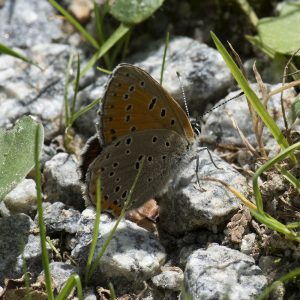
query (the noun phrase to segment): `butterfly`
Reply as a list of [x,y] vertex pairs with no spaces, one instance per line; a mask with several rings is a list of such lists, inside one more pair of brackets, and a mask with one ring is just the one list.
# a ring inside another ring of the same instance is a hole
[[101,181],[101,208],[110,211],[115,215],[119,215],[129,194],[131,188],[143,161],[143,167],[132,195],[131,208],[138,208],[151,198],[160,194],[166,187],[170,180],[176,176],[180,170],[184,168],[195,154],[196,140],[197,135],[186,113],[164,88],[145,71],[135,66],[122,63],[115,68],[109,80],[98,112],[99,120],[97,127],[97,134],[88,140],[81,156],[81,179],[84,183],[84,197],[90,202],[95,204],[96,180],[100,175]]

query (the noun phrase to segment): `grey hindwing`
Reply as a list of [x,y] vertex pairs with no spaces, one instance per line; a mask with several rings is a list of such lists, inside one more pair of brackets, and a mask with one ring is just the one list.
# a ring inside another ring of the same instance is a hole
[[101,182],[103,197],[110,201],[114,201],[122,206],[126,200],[135,178],[145,156],[143,168],[132,196],[132,207],[138,207],[151,198],[161,192],[168,182],[176,173],[181,168],[186,164],[185,157],[191,145],[175,131],[164,129],[157,129],[138,132],[118,138],[110,145],[105,148],[89,168],[90,184],[95,184],[96,176],[94,170],[101,170]]

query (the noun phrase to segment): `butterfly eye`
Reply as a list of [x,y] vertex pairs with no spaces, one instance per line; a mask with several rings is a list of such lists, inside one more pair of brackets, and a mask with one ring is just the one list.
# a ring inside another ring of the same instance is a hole
[[191,120],[191,124],[194,132],[198,137],[201,133],[201,126],[199,122],[194,120],[192,122]]

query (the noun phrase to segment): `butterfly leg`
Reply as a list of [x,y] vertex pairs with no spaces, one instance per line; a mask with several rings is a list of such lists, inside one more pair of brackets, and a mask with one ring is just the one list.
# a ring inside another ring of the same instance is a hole
[[199,168],[199,155],[197,155],[196,160],[196,171],[195,169],[197,181],[199,188],[199,189],[201,192],[205,192],[206,190],[200,186],[200,179],[198,174]]
[[[196,175],[197,181],[200,191],[203,191],[201,192],[207,191],[201,187],[200,184],[200,179],[198,174],[199,168],[199,155],[197,155],[196,160]],[[200,150],[200,151],[207,150],[208,153],[211,161],[213,165],[214,165],[216,169],[222,169],[222,168],[217,166],[215,163],[209,150],[207,147],[202,147]]]
[[207,147],[202,147],[200,150],[200,151],[207,150],[208,153],[211,161],[213,165],[214,165],[216,169],[222,169],[222,168],[217,166],[214,161],[212,157],[211,153]]

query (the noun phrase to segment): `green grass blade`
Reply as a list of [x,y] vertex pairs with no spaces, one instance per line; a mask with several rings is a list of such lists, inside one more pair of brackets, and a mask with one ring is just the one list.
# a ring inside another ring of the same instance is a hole
[[296,229],[300,228],[300,222],[292,222],[294,223],[290,223],[286,225],[288,227],[286,228],[292,229]]
[[236,1],[240,6],[241,8],[244,12],[253,26],[255,29],[256,27],[258,22],[258,18],[254,11],[250,5],[247,0],[236,0]]
[[67,299],[71,292],[74,287],[76,286],[77,290],[77,296],[79,300],[83,300],[83,294],[82,287],[79,275],[75,274],[73,274],[73,275],[69,277],[66,283],[63,288],[58,295],[55,300],[63,300]]
[[260,300],[267,299],[268,296],[271,292],[273,290],[279,285],[295,278],[300,276],[300,268],[297,268],[283,276],[274,282],[261,293],[256,300]]
[[101,181],[100,175],[97,179],[96,184],[96,215],[94,224],[92,240],[89,252],[89,254],[85,270],[85,282],[87,285],[90,270],[95,251],[98,238],[100,221],[101,209],[101,184],[100,179]]
[[162,85],[163,79],[164,70],[165,66],[166,57],[168,46],[169,46],[170,34],[171,33],[167,32],[165,41],[165,45],[164,50],[162,63],[161,70],[160,81],[160,85]]
[[[73,116],[75,112],[76,102],[78,92],[79,88],[80,69],[80,57],[78,54],[77,65],[77,69],[75,81],[74,94],[72,101],[71,110],[71,121],[73,118]],[[70,126],[72,125],[71,123]]]
[[297,237],[296,233],[292,231],[286,226],[275,219],[271,216],[265,213],[262,214],[257,211],[250,209],[251,213],[255,218],[255,219],[261,223],[266,225],[269,228],[281,233],[291,239],[300,242],[300,237]]
[[253,45],[258,48],[271,58],[274,59],[276,54],[273,49],[269,47],[261,41],[258,37],[254,36],[246,35],[246,39]]
[[261,174],[266,171],[272,167],[277,163],[281,161],[296,150],[296,149],[300,148],[300,142],[298,142],[287,148],[281,152],[275,157],[266,162],[266,163],[257,170],[253,176],[252,180],[253,182],[253,187],[257,208],[257,209],[260,214],[264,214],[263,207],[263,203],[262,198],[258,184],[258,179]]
[[[102,15],[100,15],[98,6],[95,0],[94,0],[93,7],[95,18],[95,20],[96,32],[99,39],[99,45],[105,44],[104,43],[106,38],[105,37],[103,25],[103,19],[104,17],[107,13],[107,9],[104,9],[104,11]],[[110,57],[107,52],[103,57],[107,68],[111,69],[112,67]],[[105,5],[106,8],[108,1],[106,0]]]
[[25,257],[24,256],[24,244],[23,242],[22,249],[22,270],[24,275],[25,289],[26,289],[25,296],[25,300],[32,300],[31,288],[30,283],[29,274]]
[[40,140],[41,132],[40,134],[41,127],[37,126],[36,132],[35,143],[35,171],[36,175],[35,180],[36,182],[37,200],[38,222],[40,231],[41,248],[42,254],[42,261],[45,279],[45,282],[48,299],[53,300],[54,298],[51,282],[51,276],[49,266],[49,262],[48,253],[46,245],[46,230],[45,225],[43,219],[42,196],[41,181],[40,160],[40,155],[39,146],[41,141]]
[[126,36],[130,33],[131,30],[130,30],[119,40],[111,51],[111,59],[112,65],[115,65],[115,63],[119,54],[121,53],[123,48],[124,48]]
[[112,74],[112,71],[108,70],[104,68],[98,67],[96,67],[97,70],[105,74],[110,75]]
[[279,167],[277,168],[281,171],[280,172],[284,178],[292,184],[297,191],[299,195],[300,193],[300,183],[298,179],[294,176],[287,170],[284,168]]
[[[220,41],[212,31],[211,34],[212,38],[217,48],[230,70],[239,85],[244,92],[247,97],[249,101],[264,123],[268,128],[270,132],[276,140],[282,149],[289,147],[289,145],[287,141],[278,127],[276,123],[269,114],[266,109],[250,86],[246,79],[240,70],[237,66],[234,61]],[[291,153],[290,158],[295,165],[297,161],[293,153]]]
[[124,37],[125,41],[124,39],[124,44],[121,57],[121,61],[124,61],[128,53],[128,50],[131,37],[133,30],[133,26]]
[[75,115],[72,116],[71,123],[72,125],[79,116],[80,118],[80,116],[88,111],[98,104],[99,104],[100,100],[100,98],[97,99],[93,101],[93,102],[89,104],[79,111],[73,114]]
[[65,16],[68,21],[79,31],[80,31],[83,36],[97,49],[100,47],[98,43],[83,27],[78,21],[61,6],[54,0],[49,0],[49,1],[55,9],[57,9],[61,14]]
[[106,41],[100,48],[92,57],[82,71],[80,75],[80,78],[85,75],[88,70],[105,54],[125,35],[129,30],[131,27],[129,25],[121,24],[120,25],[115,31]]
[[109,287],[111,300],[116,300],[117,298],[116,299],[116,294],[112,283],[110,281],[109,283]]
[[30,59],[24,56],[8,47],[2,44],[0,44],[0,51],[1,53],[9,55],[17,58],[22,60],[39,68],[40,69],[42,69],[39,65]]
[[64,94],[64,109],[65,115],[64,113],[65,119],[65,125],[67,128],[70,124],[70,109],[68,99],[68,92],[70,73],[73,61],[73,53],[71,53],[69,58],[65,74]]

